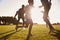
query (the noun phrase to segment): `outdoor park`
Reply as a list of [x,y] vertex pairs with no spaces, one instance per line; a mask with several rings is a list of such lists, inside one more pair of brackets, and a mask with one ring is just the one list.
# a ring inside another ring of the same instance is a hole
[[[32,28],[32,37],[31,35],[30,40],[60,40],[60,25],[53,25],[56,30],[56,31],[53,32],[49,34],[48,31],[49,33],[49,27],[45,27],[47,26],[44,24],[34,24]],[[28,28],[25,29],[19,28],[17,32],[16,33],[15,26],[16,25],[0,25],[0,40],[26,40],[27,35],[28,31]]]
[[59,12],[60,8],[60,0],[0,0],[0,40],[60,40],[60,10]]

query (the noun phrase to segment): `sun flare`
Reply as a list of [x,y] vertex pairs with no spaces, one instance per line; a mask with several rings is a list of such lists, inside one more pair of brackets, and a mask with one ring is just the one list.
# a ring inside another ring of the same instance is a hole
[[34,6],[31,10],[31,13],[33,22],[39,23],[39,19],[41,19],[40,22],[42,19],[42,17],[43,15],[41,11],[43,11],[43,8],[35,7]]

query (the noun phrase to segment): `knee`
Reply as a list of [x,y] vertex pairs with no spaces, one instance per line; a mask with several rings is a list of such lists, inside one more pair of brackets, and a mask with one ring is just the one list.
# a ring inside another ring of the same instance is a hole
[[44,21],[48,21],[48,18],[47,17],[43,17]]
[[33,23],[32,24],[33,26]]
[[33,25],[33,22],[29,23],[32,25]]

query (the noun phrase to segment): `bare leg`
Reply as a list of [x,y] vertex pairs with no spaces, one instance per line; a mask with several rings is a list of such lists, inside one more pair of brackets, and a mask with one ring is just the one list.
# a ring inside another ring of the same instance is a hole
[[25,18],[22,18],[23,22],[23,28],[25,23],[24,19]]
[[28,27],[29,25],[28,20],[27,18],[25,22],[26,26],[24,27]]
[[46,22],[46,27],[48,27],[48,24]]
[[26,27],[28,27],[28,25],[30,24],[26,23]]
[[50,22],[48,18],[44,15],[44,17],[43,18],[47,25],[49,25],[50,31],[51,33],[54,29]]
[[32,25],[33,27],[32,19],[30,23],[28,35],[26,40],[30,40],[29,39],[32,34],[31,35]]
[[20,18],[18,16],[18,20],[16,24],[16,30],[17,32],[19,22]]

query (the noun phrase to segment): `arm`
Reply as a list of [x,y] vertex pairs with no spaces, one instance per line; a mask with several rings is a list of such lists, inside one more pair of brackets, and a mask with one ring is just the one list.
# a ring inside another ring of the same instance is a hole
[[41,11],[41,13],[44,13],[44,11]]
[[43,5],[41,6],[39,6],[39,8],[43,7]]
[[51,3],[51,0],[50,1]]
[[17,11],[14,17],[15,18],[17,14]]

